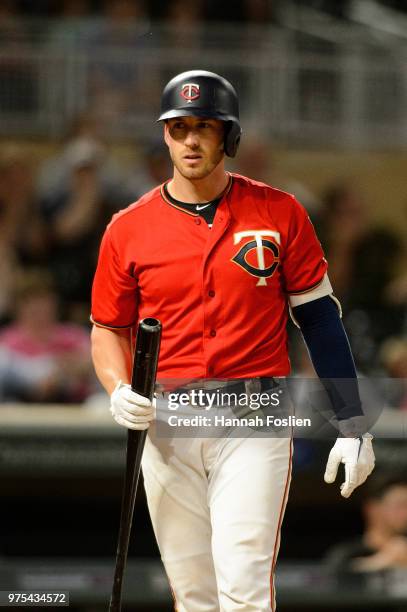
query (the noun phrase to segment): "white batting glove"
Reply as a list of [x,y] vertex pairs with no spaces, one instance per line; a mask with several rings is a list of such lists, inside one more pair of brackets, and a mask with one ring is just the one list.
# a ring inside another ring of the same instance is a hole
[[335,481],[340,463],[343,463],[345,467],[345,481],[341,486],[341,495],[346,498],[350,496],[356,487],[360,486],[367,478],[374,469],[375,459],[372,443],[373,435],[366,433],[360,438],[354,438],[338,437],[330,452],[327,463],[324,478],[325,482],[332,483]]
[[110,411],[117,423],[129,429],[138,430],[146,430],[155,416],[156,400],[152,402],[148,399],[132,391],[130,385],[119,381],[111,395],[110,400]]

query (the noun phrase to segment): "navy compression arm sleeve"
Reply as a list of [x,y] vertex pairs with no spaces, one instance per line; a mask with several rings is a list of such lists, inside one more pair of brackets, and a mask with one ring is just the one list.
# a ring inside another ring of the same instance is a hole
[[362,415],[356,371],[348,339],[341,320],[336,303],[328,295],[293,308],[293,316],[298,323],[315,369],[329,396],[335,412],[339,420]]

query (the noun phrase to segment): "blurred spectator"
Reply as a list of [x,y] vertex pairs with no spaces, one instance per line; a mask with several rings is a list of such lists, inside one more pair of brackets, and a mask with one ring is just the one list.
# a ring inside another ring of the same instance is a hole
[[3,400],[35,402],[79,402],[84,400],[93,388],[93,372],[90,359],[89,334],[80,326],[58,322],[58,304],[50,276],[45,271],[33,270],[19,277],[16,290],[15,321],[0,331],[0,395]]
[[6,317],[9,312],[11,295],[14,288],[14,280],[19,266],[37,264],[44,260],[47,252],[47,245],[44,225],[41,221],[37,203],[34,193],[34,171],[32,161],[27,153],[17,146],[9,145],[0,149],[0,275],[1,279],[0,292],[0,321]]
[[99,177],[104,151],[99,142],[85,139],[79,139],[66,147],[64,158],[68,172],[67,183],[64,189],[56,192],[41,201],[42,212],[47,223],[49,234],[49,268],[53,276],[59,296],[68,307],[69,317],[84,323],[88,318],[88,308],[89,294],[95,266],[98,246],[103,229],[111,217],[113,210],[112,202],[108,200],[107,193],[103,191]]
[[401,338],[390,338],[386,340],[381,348],[380,355],[383,363],[389,375],[393,377],[405,379],[407,380],[407,337]]
[[245,132],[244,137],[239,148],[239,156],[236,165],[240,174],[247,176],[253,176],[254,180],[262,181],[277,187],[276,180],[279,180],[275,175],[275,164],[269,144],[264,141],[260,134],[252,132]]
[[[154,87],[154,79],[145,79],[143,57],[149,48],[150,30],[143,0],[104,0],[102,17],[95,26],[94,30],[83,43],[84,47],[91,57],[90,95],[90,105],[95,113],[105,119],[112,120],[123,113],[131,111],[136,97],[139,105],[144,103],[147,109],[151,108],[153,99],[151,93]],[[153,95],[158,93],[154,91]]]
[[7,43],[11,43],[17,39],[24,39],[24,28],[23,28],[18,7],[18,3],[14,0],[3,0],[0,4],[0,40],[2,44]]
[[[365,201],[357,189],[349,183],[339,183],[328,190],[324,198],[324,207],[317,221],[318,233],[330,264],[329,275],[336,294],[343,304],[348,331],[364,336],[361,340],[365,347],[359,351],[355,337],[353,345],[357,362],[366,365],[376,358],[376,347],[389,335],[399,333],[403,318],[403,309],[389,303],[385,290],[395,273],[401,253],[401,241],[390,229],[371,226]],[[370,340],[369,347],[365,340],[369,336]]]
[[362,307],[383,304],[383,291],[392,278],[401,248],[399,239],[388,229],[371,227],[363,196],[351,184],[339,183],[329,188],[324,197],[324,208],[321,212],[319,223],[323,245],[330,261],[330,275],[338,296],[349,304]]
[[130,202],[126,185],[127,177],[118,165],[100,136],[101,128],[100,123],[85,113],[77,118],[71,128],[61,151],[54,156],[46,160],[40,168],[37,187],[41,213],[48,230],[49,268],[53,275],[59,296],[67,306],[69,317],[83,323],[88,320],[88,306],[90,291],[101,233],[114,212]]
[[365,496],[362,505],[362,511],[365,524],[363,534],[354,540],[337,545],[327,552],[326,562],[333,570],[348,572],[371,572],[400,567],[407,568],[407,479],[404,474],[385,477],[374,474],[364,488]]
[[386,295],[390,303],[397,305],[403,305],[407,308],[407,275],[400,275],[391,282],[386,289]]
[[270,144],[262,139],[258,133],[245,133],[240,146],[237,164],[237,170],[239,174],[252,177],[256,180],[270,184],[274,187],[284,190],[292,194],[305,206],[309,213],[314,214],[319,210],[321,204],[317,196],[302,182],[281,172],[278,167],[278,162],[273,154]]
[[[203,38],[204,32],[204,4],[203,0],[195,0],[193,3],[188,0],[172,0],[167,6],[165,17],[169,28],[163,41],[168,46],[172,45],[176,48],[183,47],[188,49],[188,53],[201,52],[204,42]],[[199,61],[197,55],[189,56],[189,61]]]
[[[403,332],[407,335],[407,254],[407,244],[404,240],[404,252],[400,258],[402,264],[397,275],[385,288],[385,295],[388,302],[395,307],[400,309],[404,313],[403,318]],[[407,235],[407,202],[404,202],[403,213],[402,219],[399,220],[399,228],[402,234],[405,236]]]
[[4,113],[28,113],[38,106],[38,80],[35,66],[30,58],[30,48],[28,44],[28,36],[18,10],[18,3],[12,0],[3,0],[0,4],[0,80],[1,84],[0,103],[0,111]]
[[74,50],[76,44],[85,39],[92,32],[93,24],[88,18],[91,14],[91,4],[90,0],[63,0],[58,5],[57,19],[53,19],[50,24],[49,41],[51,45],[54,45],[56,50],[70,47]]
[[113,207],[123,204],[124,193],[123,186],[124,175],[116,161],[110,153],[102,135],[103,129],[101,122],[89,113],[82,113],[75,118],[69,127],[61,150],[53,156],[45,160],[39,169],[37,180],[37,187],[39,198],[46,201],[63,196],[69,189],[72,176],[72,168],[78,160],[85,160],[91,158],[97,160],[97,177],[100,191],[104,199],[112,203]]
[[6,145],[0,151],[0,194],[1,232],[3,240],[7,240],[11,246],[17,250],[24,261],[36,258],[36,253],[40,252],[44,245],[44,238],[35,203],[35,170],[33,160],[24,149],[17,145]]
[[[324,205],[319,222],[322,242],[330,262],[330,277],[334,285],[335,291],[340,299],[345,300],[351,292],[351,285],[359,263],[355,261],[355,252],[360,242],[365,236],[368,229],[368,221],[365,204],[360,193],[352,186],[342,183],[334,185],[327,190],[324,197]],[[366,299],[371,300],[372,296],[367,294]],[[362,280],[359,275],[358,280]]]
[[392,378],[389,385],[389,389],[391,406],[403,410],[407,410],[407,337],[401,337],[399,338],[393,337],[387,339],[380,348],[380,359],[385,369],[386,375]]
[[140,162],[134,170],[126,184],[127,198],[129,202],[134,201],[150,190],[166,181],[172,176],[173,168],[170,159],[167,147],[163,144],[162,140],[152,143],[144,148],[144,151]]

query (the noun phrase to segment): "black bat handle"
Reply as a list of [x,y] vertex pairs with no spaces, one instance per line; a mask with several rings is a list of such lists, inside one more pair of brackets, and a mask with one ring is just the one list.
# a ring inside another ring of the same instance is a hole
[[[144,446],[148,430],[133,430],[129,429],[127,437],[126,468],[122,502],[116,562],[109,612],[120,612],[121,608],[123,578],[126,565],[134,508]],[[137,332],[136,346],[134,356],[131,385],[133,391],[151,400],[153,400],[161,336],[161,324],[159,320],[152,318],[147,318],[140,321]]]
[[153,399],[160,343],[161,335],[161,324],[159,320],[152,318],[147,318],[140,321],[137,335],[132,376],[131,385],[133,391],[151,400]]

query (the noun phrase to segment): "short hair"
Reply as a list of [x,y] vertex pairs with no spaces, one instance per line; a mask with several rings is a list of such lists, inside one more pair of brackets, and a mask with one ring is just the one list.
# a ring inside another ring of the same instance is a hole
[[55,288],[52,276],[47,270],[39,268],[31,268],[23,272],[16,277],[15,289],[14,293],[16,302],[21,303],[32,296],[36,296],[52,294],[55,292]]
[[391,488],[398,486],[407,487],[407,478],[404,473],[401,472],[383,473],[384,472],[371,475],[366,483],[366,489],[365,500],[373,499],[378,500],[382,499]]

